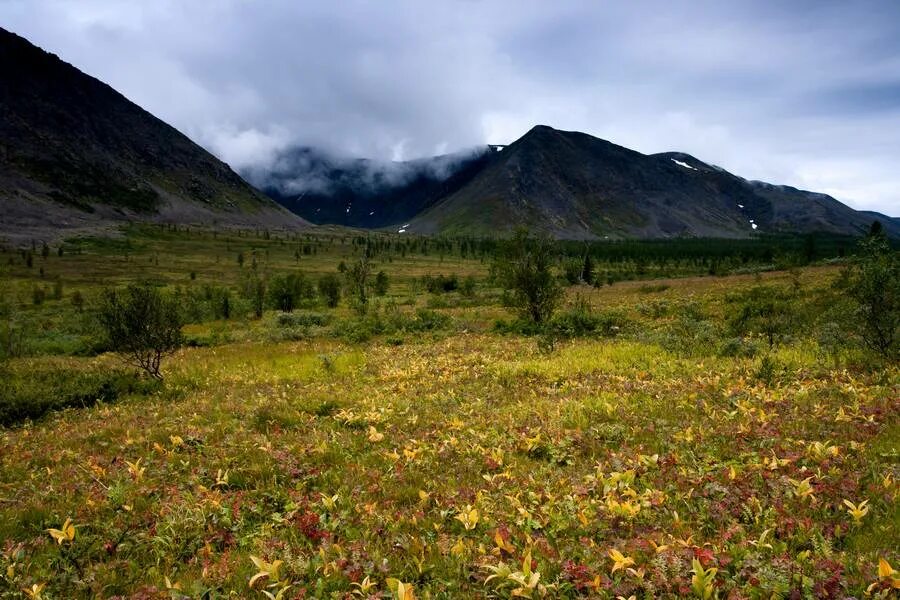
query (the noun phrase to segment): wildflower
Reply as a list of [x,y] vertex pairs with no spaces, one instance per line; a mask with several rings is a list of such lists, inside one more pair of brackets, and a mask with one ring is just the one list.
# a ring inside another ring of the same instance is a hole
[[859,525],[862,519],[869,511],[868,500],[864,500],[856,504],[846,499],[842,503],[847,507],[847,511],[853,519],[854,525]]

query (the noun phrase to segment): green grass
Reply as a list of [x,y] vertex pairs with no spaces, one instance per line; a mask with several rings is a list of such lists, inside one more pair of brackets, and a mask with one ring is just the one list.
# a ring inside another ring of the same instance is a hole
[[[298,263],[288,242],[141,228],[119,241],[74,241],[69,253],[5,267],[6,320],[27,330],[25,355],[6,360],[0,405],[33,407],[0,432],[0,598],[21,597],[37,584],[45,598],[132,597],[263,598],[286,587],[283,597],[390,597],[391,577],[413,586],[417,598],[512,597],[527,554],[540,575],[526,592],[533,597],[690,597],[693,558],[712,569],[718,597],[864,597],[889,597],[890,580],[877,576],[879,558],[899,569],[900,369],[863,361],[853,348],[834,356],[818,345],[814,325],[793,333],[770,353],[759,338],[741,340],[753,351],[725,353],[728,294],[757,284],[754,275],[661,280],[569,289],[564,310],[611,311],[630,324],[613,337],[601,333],[559,338],[550,349],[538,337],[494,330],[496,320],[511,319],[480,260],[414,255],[379,262],[392,280],[388,294],[363,318],[345,305],[330,310],[314,300],[288,318],[269,311],[258,321],[244,315],[189,324],[184,334],[195,342],[164,361],[162,388],[137,380],[99,346],[90,323],[91,301],[104,285],[151,277],[171,289],[212,283],[237,289],[241,277],[235,253],[258,251],[258,268],[273,273],[299,268],[313,277],[353,258],[353,244],[330,241]],[[416,283],[419,276],[444,272],[478,277],[477,295],[429,294]],[[836,267],[805,269],[798,301],[806,312],[829,295]],[[35,307],[30,298],[43,264],[46,277],[62,277],[66,296]],[[283,561],[279,569],[249,586],[258,569],[250,557]],[[75,537],[58,545],[47,530],[73,521]],[[855,524],[843,501],[868,501],[868,513]],[[775,271],[760,276],[767,283],[789,286],[790,274]],[[78,313],[67,296],[76,289],[86,296],[85,313]],[[120,377],[132,382],[107,396],[97,390]],[[630,570],[613,568],[612,549],[631,559]],[[801,483],[809,477],[811,495],[803,495]]]

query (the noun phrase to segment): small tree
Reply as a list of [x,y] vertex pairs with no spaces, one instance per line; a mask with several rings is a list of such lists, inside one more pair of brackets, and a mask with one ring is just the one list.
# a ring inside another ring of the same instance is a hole
[[165,296],[157,289],[147,284],[131,284],[123,291],[108,289],[103,292],[98,318],[112,349],[120,354],[126,362],[141,369],[155,379],[162,380],[160,365],[163,357],[174,352],[183,342],[181,330],[182,324],[177,302],[173,299]]
[[326,274],[319,280],[318,285],[319,291],[328,307],[333,308],[337,307],[341,296],[341,284],[337,276],[333,274]]
[[374,293],[378,296],[384,296],[387,294],[389,287],[389,279],[387,275],[384,271],[379,271],[376,275],[374,285]]
[[861,244],[862,253],[860,261],[850,273],[848,292],[857,304],[856,316],[864,345],[872,351],[888,359],[900,357],[900,255],[892,250],[878,223],[878,227]]
[[303,298],[309,296],[314,292],[310,289],[310,285],[302,274],[291,273],[291,274],[276,276],[271,279],[268,292],[271,304],[277,309],[283,312],[292,312]]
[[519,230],[510,241],[502,245],[494,265],[495,273],[503,287],[512,294],[513,305],[521,316],[537,324],[542,324],[550,319],[560,300],[562,291],[551,269],[555,256],[552,240],[545,237],[530,237],[527,232]]
[[729,324],[732,331],[735,335],[746,335],[752,333],[756,333],[765,337],[771,350],[777,341],[792,331],[796,320],[796,311],[793,301],[793,296],[785,290],[771,286],[758,285],[748,291],[739,298],[741,302],[736,313],[730,319]]
[[242,295],[251,302],[254,312],[254,316],[258,319],[262,317],[264,311],[267,285],[265,281],[254,268],[244,277],[242,284]]
[[361,314],[366,313],[368,302],[368,292],[367,290],[370,267],[367,248],[362,257],[346,268],[345,275],[347,281],[349,292],[354,298],[356,310]]
[[581,278],[585,283],[589,285],[593,284],[595,275],[594,271],[595,269],[593,260],[590,253],[586,251],[584,259]]

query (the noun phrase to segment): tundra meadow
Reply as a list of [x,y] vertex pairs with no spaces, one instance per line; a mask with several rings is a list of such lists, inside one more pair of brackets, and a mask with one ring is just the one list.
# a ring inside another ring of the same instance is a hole
[[[715,260],[595,260],[566,282],[566,258],[552,265],[562,292],[555,315],[539,331],[518,319],[495,276],[490,253],[470,242],[427,242],[371,233],[364,241],[340,230],[295,238],[259,232],[210,232],[141,227],[111,239],[88,238],[1,254],[4,359],[0,368],[0,598],[618,598],[890,598],[900,590],[900,370],[895,359],[867,348],[852,297],[854,258],[804,261]],[[162,359],[159,381],[124,363],[101,333],[95,314],[105,291],[148,280],[177,303],[184,322],[183,345]],[[380,244],[362,273],[354,271],[375,240]]]

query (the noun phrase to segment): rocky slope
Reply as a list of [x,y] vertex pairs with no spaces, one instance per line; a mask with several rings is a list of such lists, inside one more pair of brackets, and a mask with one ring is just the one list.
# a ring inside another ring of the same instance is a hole
[[0,29],[0,234],[12,237],[86,229],[132,220],[272,227],[300,227],[306,223],[250,186],[222,162],[170,126],[133,103],[112,88],[10,32]]

